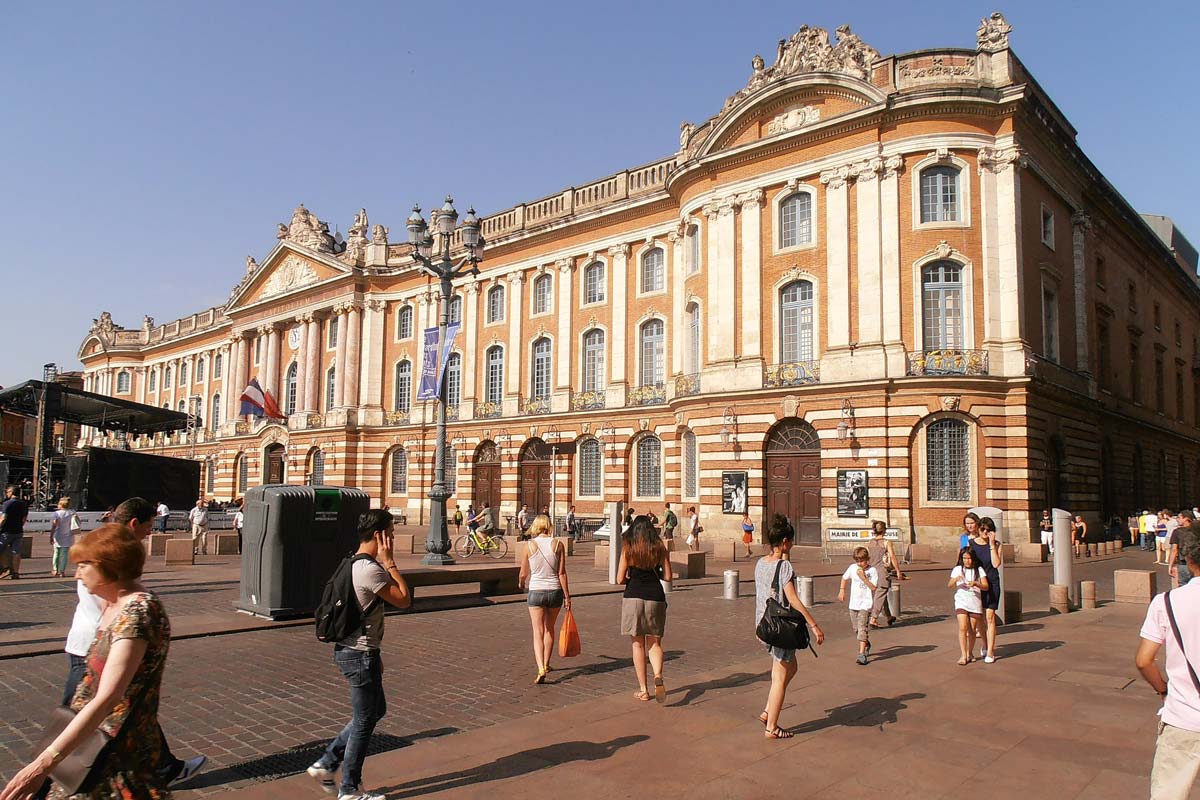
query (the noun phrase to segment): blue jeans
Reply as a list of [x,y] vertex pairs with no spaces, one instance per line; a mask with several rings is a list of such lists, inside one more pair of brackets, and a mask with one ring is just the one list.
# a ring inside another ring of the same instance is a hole
[[349,683],[353,718],[329,745],[317,764],[323,768],[333,770],[342,767],[340,793],[352,793],[360,790],[362,770],[371,736],[376,724],[387,712],[382,680],[382,661],[378,650],[360,651],[340,646],[335,646],[334,660]]
[[62,700],[62,705],[69,707],[72,701],[79,683],[82,679],[86,671],[87,666],[86,657],[68,653],[69,661],[70,666]]

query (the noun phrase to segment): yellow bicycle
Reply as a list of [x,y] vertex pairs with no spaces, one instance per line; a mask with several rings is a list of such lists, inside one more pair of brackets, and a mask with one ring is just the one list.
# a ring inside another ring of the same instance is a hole
[[479,530],[460,536],[455,543],[455,553],[462,558],[468,558],[476,552],[480,552],[495,559],[503,559],[508,553],[508,545],[504,537],[495,537]]

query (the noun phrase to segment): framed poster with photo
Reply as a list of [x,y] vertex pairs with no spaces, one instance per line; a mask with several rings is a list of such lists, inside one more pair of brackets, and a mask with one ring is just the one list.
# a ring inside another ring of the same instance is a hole
[[864,517],[868,516],[869,498],[869,478],[867,470],[838,470],[837,477],[837,513],[839,517]]
[[740,515],[746,513],[747,507],[747,471],[722,471],[722,513],[727,514],[735,514]]

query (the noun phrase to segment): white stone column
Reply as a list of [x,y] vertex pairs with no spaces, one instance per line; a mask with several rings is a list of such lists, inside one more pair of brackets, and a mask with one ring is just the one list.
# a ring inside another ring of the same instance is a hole
[[850,340],[850,319],[845,310],[849,309],[849,277],[848,198],[847,183],[850,177],[850,167],[845,166],[820,173],[820,180],[826,187],[825,206],[826,210],[827,300],[821,304],[825,313],[827,333],[826,344],[830,349],[847,347]]
[[524,276],[522,272],[514,271],[507,274],[509,310],[507,322],[509,337],[505,361],[505,386],[507,395],[521,394],[522,381],[523,349],[522,331],[523,325],[523,292]]
[[362,334],[362,305],[358,302],[348,303],[347,318],[346,343],[346,368],[342,371],[343,389],[343,404],[350,407],[357,407],[359,403],[359,381],[361,366]]
[[856,338],[860,348],[882,345],[882,280],[879,183],[876,179],[883,167],[882,159],[874,158],[854,165],[856,200],[857,309],[858,323]]
[[708,220],[708,257],[707,261],[708,291],[707,328],[720,334],[707,336],[709,361],[713,363],[733,361],[737,354],[737,337],[733,332],[738,328],[735,252],[735,212],[737,205],[737,198],[730,196],[710,204],[704,209]]
[[572,385],[572,357],[579,344],[575,341],[572,329],[573,275],[573,259],[560,259],[555,264],[557,275],[555,281],[558,302],[557,339],[555,343],[555,354],[557,366],[556,389],[569,389]]
[[674,332],[671,338],[671,373],[677,375],[683,373],[683,348],[687,333],[686,299],[684,289],[685,280],[683,260],[684,256],[684,236],[681,230],[674,230],[668,236],[671,246],[670,273],[672,277],[671,295],[672,299],[672,316]]
[[[755,189],[736,198],[740,208],[741,230],[741,261],[740,266],[741,286],[740,301],[741,359],[762,359],[762,329],[763,325],[761,277],[762,273],[761,240],[761,217],[765,194],[763,189]],[[676,342],[683,340],[682,331],[677,331],[674,337]],[[676,320],[681,319],[682,309],[678,309]]]
[[346,370],[347,360],[347,320],[348,304],[343,303],[334,308],[337,321],[337,340],[335,350],[335,371],[333,407],[340,408],[344,406],[344,382],[343,377]]
[[[297,413],[312,410],[307,408],[305,402],[305,389],[308,377],[308,349],[312,343],[309,339],[309,323],[312,319],[312,313],[299,314],[293,321],[298,326],[300,335],[300,343],[296,358],[297,369],[296,374],[296,405],[293,413]],[[281,398],[281,403],[286,403],[286,398]]]
[[627,306],[628,300],[626,293],[629,247],[626,243],[609,248],[608,253],[610,258],[612,326],[609,337],[611,341],[611,366],[609,378],[610,385],[625,386],[628,381],[626,374],[626,361],[630,338],[636,342],[636,335],[631,338],[627,324]]
[[903,376],[906,372],[905,355],[901,332],[902,301],[905,295],[901,277],[900,259],[899,210],[900,185],[899,176],[905,162],[901,156],[895,155],[885,159],[879,184],[880,202],[880,254],[882,313],[882,332],[887,362],[887,375],[892,376]]
[[[1081,210],[1077,210],[1072,215],[1073,245],[1074,312],[1076,347],[1076,367],[1080,372],[1091,373],[1089,361],[1089,311],[1086,292],[1087,280],[1086,257],[1086,237],[1092,227],[1091,218]],[[1182,417],[1182,409],[1178,412]]]
[[[382,413],[382,386],[384,347],[384,333],[386,314],[386,304],[383,300],[371,299],[365,302],[363,333],[363,348],[362,367],[360,377],[360,404],[372,412]],[[369,424],[382,424],[382,415],[378,421]]]
[[138,389],[136,395],[139,403],[145,404],[146,398],[146,389],[148,377],[148,368],[144,366],[139,366],[132,372],[138,381]]
[[1025,327],[1022,312],[1024,308],[1024,288],[1021,273],[1022,253],[1020,207],[1019,168],[1025,167],[1025,158],[1017,148],[982,148],[978,154],[983,197],[991,201],[986,212],[992,223],[985,222],[984,270],[992,289],[987,296],[988,320],[993,323],[993,340],[989,356],[989,373],[998,375],[1017,376],[1026,374],[1027,343],[1024,338]]
[[204,440],[210,439],[214,421],[210,419],[212,392],[211,384],[212,382],[215,351],[209,350],[200,354],[197,359],[197,364],[202,356],[205,360],[205,371],[200,394],[202,407],[198,413],[203,422],[203,434],[200,438]]
[[309,412],[315,412],[320,410],[321,364],[320,355],[323,348],[322,331],[322,320],[315,314],[310,314],[306,316],[305,380],[302,390],[303,398],[302,409]]
[[462,403],[476,401],[476,372],[478,333],[478,312],[480,289],[478,281],[473,278],[467,285],[463,305],[464,343],[462,367]]

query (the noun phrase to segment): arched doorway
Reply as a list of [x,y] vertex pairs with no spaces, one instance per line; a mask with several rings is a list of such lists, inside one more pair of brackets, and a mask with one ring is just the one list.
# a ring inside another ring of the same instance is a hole
[[765,495],[765,528],[776,513],[785,515],[797,532],[797,544],[821,545],[821,520],[820,445],[816,431],[808,423],[798,419],[789,419],[781,422],[769,432],[764,449]]
[[267,445],[264,452],[265,467],[264,474],[265,484],[283,484],[285,475],[284,469],[285,461],[285,446],[278,443]]
[[519,503],[527,504],[531,513],[536,514],[551,504],[551,481],[552,455],[549,447],[540,437],[528,440],[521,451],[519,462],[519,476],[518,493]]
[[501,491],[501,466],[498,448],[493,441],[483,441],[476,450],[473,467],[473,502],[478,509],[485,503],[489,504],[492,512],[493,522],[499,527]]

